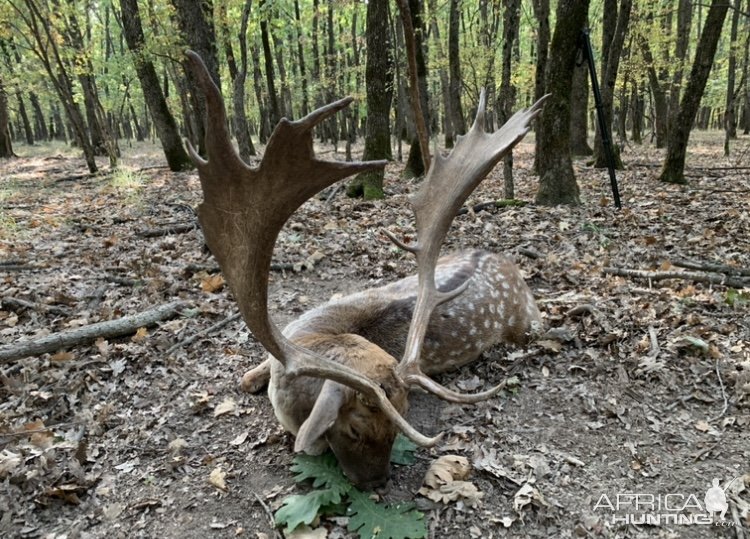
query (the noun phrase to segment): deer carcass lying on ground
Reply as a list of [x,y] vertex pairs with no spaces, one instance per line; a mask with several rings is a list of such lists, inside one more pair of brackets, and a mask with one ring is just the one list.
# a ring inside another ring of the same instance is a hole
[[456,145],[447,159],[437,154],[423,183],[411,199],[416,221],[417,242],[407,245],[389,234],[393,242],[416,256],[419,275],[337,300],[306,313],[281,332],[270,320],[267,305],[268,277],[274,243],[281,228],[296,209],[322,189],[355,173],[384,167],[385,161],[357,162],[321,161],[313,153],[312,128],[350,104],[349,98],[324,106],[298,121],[281,120],[273,132],[260,165],[252,169],[241,160],[231,144],[222,97],[198,55],[188,51],[189,60],[207,98],[206,139],[207,161],[189,148],[198,169],[204,198],[198,213],[207,244],[217,260],[252,334],[268,351],[273,359],[245,376],[246,384],[259,386],[270,371],[269,393],[277,419],[296,436],[295,450],[315,453],[330,446],[347,476],[361,488],[374,488],[388,481],[391,446],[399,430],[420,446],[433,446],[439,438],[422,435],[404,419],[409,389],[418,386],[448,401],[463,403],[479,402],[496,394],[503,385],[470,396],[447,389],[427,376],[470,362],[495,343],[506,341],[522,342],[540,322],[540,314],[518,268],[504,257],[478,250],[439,258],[440,247],[455,215],[474,188],[529,130],[529,124],[540,111],[541,102],[515,114],[498,132],[484,133],[484,93],[472,129]]

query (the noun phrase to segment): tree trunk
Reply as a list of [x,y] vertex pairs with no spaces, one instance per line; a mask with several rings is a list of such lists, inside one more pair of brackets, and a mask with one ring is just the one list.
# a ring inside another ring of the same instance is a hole
[[[43,7],[31,0],[23,0],[28,12],[22,13],[20,5],[12,4],[13,9],[19,11],[20,18],[24,21],[31,40],[37,45],[36,52],[54,87],[71,125],[74,138],[82,150],[89,172],[94,173],[98,171],[94,151],[87,133],[86,124],[73,92],[73,85],[65,62],[58,46],[59,39],[53,36],[53,29],[50,24],[50,14],[47,8]],[[64,128],[61,124],[60,129],[64,134]]]
[[[602,100],[602,109],[606,127],[612,132],[614,93],[622,50],[632,8],[632,0],[621,0],[620,7],[616,20],[616,26],[608,47],[603,47],[603,50],[607,50],[607,59],[605,65],[606,70],[602,74],[601,96]],[[597,168],[604,168],[608,166],[602,143],[602,135],[598,128],[595,137],[594,152],[595,160],[593,165]],[[613,144],[612,148],[615,159],[615,166],[618,170],[623,168],[619,153]],[[613,6],[608,7],[605,1],[605,12]]]
[[684,76],[683,75],[688,56],[688,48],[690,40],[690,30],[692,19],[692,6],[693,2],[690,0],[678,0],[677,20],[677,31],[675,43],[675,55],[671,63],[676,66],[671,83],[670,89],[669,106],[668,131],[670,137],[680,110],[680,94]]
[[580,204],[579,191],[572,165],[570,150],[570,105],[572,89],[572,82],[580,34],[587,20],[589,0],[559,0],[556,13],[556,24],[550,50],[549,66],[546,76],[546,89],[551,95],[546,103],[541,116],[541,130],[538,135],[540,185],[536,197],[537,203],[547,205],[567,204],[576,205]]
[[589,75],[588,64],[584,61],[575,65],[572,84],[570,109],[571,113],[570,136],[570,146],[571,154],[575,156],[588,156],[593,154],[593,150],[588,143],[588,125],[589,107],[588,103],[589,95]]
[[466,133],[466,124],[462,107],[461,98],[462,83],[460,65],[460,39],[459,28],[461,8],[460,5],[460,0],[450,0],[448,47],[449,77],[449,105],[445,108],[450,111],[450,124],[453,130],[451,139],[455,139],[455,135],[462,135]]
[[643,119],[644,111],[644,100],[639,88],[638,82],[634,81],[632,89],[631,104],[631,137],[634,144],[642,144]]
[[423,45],[422,0],[402,0],[398,0],[404,31],[409,69],[409,85],[412,107],[414,114],[417,131],[417,139],[412,141],[404,172],[405,177],[418,177],[424,175],[429,168],[430,159],[429,150],[429,107],[427,87],[427,69]]
[[9,127],[9,119],[8,100],[2,78],[0,78],[0,158],[9,158],[15,156],[12,146],[12,139]]
[[144,56],[144,35],[137,0],[120,0],[121,18],[123,25],[123,32],[129,49],[133,54],[136,72],[140,82],[145,102],[153,119],[157,136],[159,139],[169,167],[172,171],[186,170],[192,167],[192,163],[184,148],[177,125],[168,107],[160,86],[158,76],[152,61]]
[[309,99],[308,82],[304,54],[302,42],[303,42],[304,29],[302,25],[300,13],[299,0],[294,0],[295,18],[297,37],[297,48],[299,63],[300,75],[303,99],[302,106],[302,116],[306,116],[310,112]]
[[667,145],[668,131],[668,104],[665,92],[655,68],[654,61],[648,42],[642,35],[639,39],[644,60],[647,66],[647,70],[649,85],[653,98],[654,127],[656,139],[656,148],[663,148]]
[[[546,92],[546,72],[548,60],[550,36],[550,26],[549,22],[550,6],[549,0],[533,0],[533,7],[538,26],[536,45],[537,54],[535,70],[535,76],[534,99],[538,101]],[[534,170],[539,172],[540,146],[541,131],[543,128],[542,122],[538,120],[536,127],[534,166]]]
[[724,113],[724,128],[725,132],[724,151],[724,156],[729,156],[730,152],[730,139],[737,139],[737,128],[735,104],[735,89],[736,75],[737,53],[737,39],[741,0],[735,0],[734,2],[731,26],[727,80],[725,112]]
[[[365,79],[367,99],[367,111],[365,145],[363,160],[392,159],[390,140],[390,110],[393,92],[393,64],[389,34],[388,0],[369,0],[367,7],[367,23],[366,34],[367,54],[365,70]],[[347,192],[348,196],[362,196],[366,199],[383,198],[383,184],[384,170],[379,170],[358,175],[348,186]]]
[[684,170],[686,153],[691,127],[697,114],[708,77],[710,73],[724,21],[729,5],[726,0],[712,0],[700,38],[687,86],[683,95],[674,128],[670,135],[665,161],[659,179],[669,183],[685,183]]
[[[176,12],[178,24],[183,37],[188,46],[201,56],[212,78],[220,90],[221,84],[219,73],[215,31],[213,21],[213,0],[172,0]],[[205,99],[197,84],[192,70],[188,67],[186,59],[183,64],[191,97],[190,101],[192,108],[193,143],[198,149],[199,154],[205,157],[206,153],[205,147],[204,120],[206,116]]]
[[46,140],[50,139],[50,135],[42,109],[37,94],[33,92],[29,92],[30,101],[33,109],[34,125],[34,133],[36,140]]
[[[518,39],[520,15],[520,0],[504,0],[503,33],[502,62],[502,69],[498,113],[500,125],[504,124],[512,115],[515,104],[515,88],[512,84],[511,78],[512,58],[513,46]],[[504,179],[504,198],[510,200],[515,199],[513,173],[513,155],[511,151],[504,159],[503,175]]]

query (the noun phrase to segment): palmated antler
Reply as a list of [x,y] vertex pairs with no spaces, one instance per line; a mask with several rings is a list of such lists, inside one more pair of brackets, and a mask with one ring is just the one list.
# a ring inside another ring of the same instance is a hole
[[314,155],[312,131],[315,126],[350,104],[352,99],[346,98],[317,109],[298,121],[280,120],[269,140],[262,161],[257,168],[250,167],[239,157],[230,140],[225,109],[221,95],[198,54],[188,50],[189,63],[206,97],[206,140],[207,160],[202,159],[189,143],[188,150],[198,169],[204,199],[198,210],[199,218],[208,247],[217,259],[247,325],[257,340],[284,365],[289,376],[310,376],[329,379],[349,386],[371,397],[404,434],[419,445],[433,446],[441,437],[427,437],[417,431],[396,410],[381,387],[353,369],[315,354],[290,342],[269,318],[267,286],[273,248],[279,232],[292,213],[307,200],[324,188],[355,173],[384,168],[386,161],[354,162],[322,161]]
[[399,246],[415,255],[418,267],[418,293],[403,357],[398,368],[399,377],[409,385],[417,385],[446,400],[461,403],[479,402],[496,394],[503,388],[503,384],[484,392],[469,395],[456,392],[444,387],[422,373],[419,362],[424,339],[434,308],[462,294],[469,282],[449,292],[440,292],[435,285],[435,269],[442,244],[456,214],[471,193],[493,168],[529,132],[531,121],[540,113],[545,96],[529,108],[515,113],[499,130],[492,133],[485,133],[485,91],[482,90],[475,120],[469,132],[459,140],[446,159],[437,153],[421,187],[410,199],[416,222],[417,244],[405,244],[386,231],[391,240]]

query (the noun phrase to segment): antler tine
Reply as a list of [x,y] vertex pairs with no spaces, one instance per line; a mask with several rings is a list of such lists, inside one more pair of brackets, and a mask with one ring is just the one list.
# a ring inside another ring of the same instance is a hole
[[355,173],[383,168],[387,161],[349,162],[322,161],[315,158],[312,141],[312,128],[351,103],[351,98],[343,99],[318,109],[299,121],[281,120],[272,134],[259,168],[251,168],[241,160],[231,144],[222,97],[198,54],[187,50],[190,66],[207,98],[206,134],[208,161],[201,159],[191,147],[191,152],[198,168],[204,199],[197,211],[208,247],[217,259],[227,282],[234,295],[247,326],[259,342],[282,363],[291,376],[311,376],[333,380],[351,387],[375,399],[379,406],[407,437],[421,446],[434,446],[440,438],[422,435],[407,422],[393,406],[382,388],[350,367],[337,363],[298,346],[287,340],[268,316],[268,278],[274,244],[283,225],[298,207],[321,189]]
[[516,112],[501,129],[493,133],[486,133],[484,127],[486,97],[483,89],[473,126],[459,141],[446,159],[437,153],[420,189],[410,199],[415,217],[418,238],[416,244],[407,246],[409,251],[415,254],[418,267],[418,293],[404,355],[399,366],[399,375],[408,384],[419,385],[444,399],[459,402],[475,402],[492,396],[502,388],[502,384],[488,391],[474,395],[465,395],[454,392],[429,379],[420,371],[419,360],[424,339],[432,312],[440,304],[451,299],[463,291],[439,292],[435,284],[435,270],[441,247],[455,215],[471,193],[493,168],[525,135],[530,129],[530,123],[539,113],[546,96],[527,109]]

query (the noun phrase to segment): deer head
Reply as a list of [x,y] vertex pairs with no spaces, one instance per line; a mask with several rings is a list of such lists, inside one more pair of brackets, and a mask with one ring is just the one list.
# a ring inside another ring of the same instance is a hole
[[435,270],[441,245],[455,215],[474,188],[530,129],[529,125],[541,109],[541,100],[526,110],[516,113],[501,129],[491,134],[484,131],[485,94],[481,95],[476,118],[468,134],[460,138],[447,159],[437,154],[420,190],[410,198],[416,219],[417,243],[406,245],[389,233],[392,242],[415,255],[418,266],[418,292],[403,356],[399,361],[378,346],[356,335],[310,335],[289,339],[269,320],[267,286],[273,247],[281,227],[301,204],[324,188],[352,174],[384,167],[385,161],[347,163],[318,160],[313,152],[312,128],[350,104],[350,97],[320,108],[298,121],[281,120],[272,134],[259,167],[251,168],[241,160],[231,144],[223,100],[198,54],[188,50],[188,58],[206,98],[206,161],[187,145],[199,173],[204,200],[197,210],[207,245],[217,259],[245,321],[255,338],[278,360],[277,367],[287,381],[304,377],[323,380],[316,385],[306,383],[301,393],[314,386],[315,395],[306,418],[289,418],[280,412],[278,400],[289,399],[269,391],[277,416],[297,437],[295,450],[315,451],[324,439],[339,459],[345,473],[360,486],[373,486],[387,476],[390,448],[398,430],[420,446],[433,446],[441,436],[423,436],[404,419],[409,388],[418,386],[451,402],[474,403],[495,395],[504,384],[484,392],[468,395],[452,391],[423,374],[418,363],[430,318],[435,308],[463,293],[468,282],[444,292],[436,287]]

